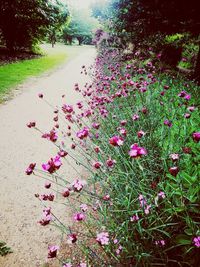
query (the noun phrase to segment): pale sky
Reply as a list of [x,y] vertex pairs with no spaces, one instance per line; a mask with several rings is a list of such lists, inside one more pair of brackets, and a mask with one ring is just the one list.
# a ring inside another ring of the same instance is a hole
[[66,3],[70,3],[70,5],[74,6],[79,9],[84,9],[89,8],[90,4],[95,1],[93,0],[62,0],[62,2]]

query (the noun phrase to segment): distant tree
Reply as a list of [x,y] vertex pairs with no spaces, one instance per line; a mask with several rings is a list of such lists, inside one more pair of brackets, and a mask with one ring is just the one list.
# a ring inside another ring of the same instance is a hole
[[50,0],[0,0],[0,28],[7,47],[10,50],[27,48],[31,49],[33,45],[43,38],[47,34],[51,27],[57,28],[66,18],[67,14],[63,15],[62,11],[61,6],[58,1],[54,1],[54,3]]
[[81,12],[76,10],[72,10],[71,15],[71,19],[68,25],[64,28],[63,33],[63,37],[65,41],[71,44],[73,40],[73,39],[77,39],[80,45],[84,43],[92,43],[93,32],[98,26],[99,25],[97,20],[91,17],[90,13],[86,10]]

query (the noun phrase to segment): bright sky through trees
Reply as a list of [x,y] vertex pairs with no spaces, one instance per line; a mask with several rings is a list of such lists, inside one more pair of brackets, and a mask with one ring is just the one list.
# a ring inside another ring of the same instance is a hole
[[62,0],[62,2],[67,3],[71,4],[70,5],[79,9],[86,9],[90,7],[91,3],[95,2],[93,1],[95,0]]

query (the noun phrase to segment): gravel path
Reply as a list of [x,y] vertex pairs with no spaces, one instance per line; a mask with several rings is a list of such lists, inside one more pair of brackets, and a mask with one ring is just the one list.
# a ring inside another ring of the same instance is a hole
[[[5,104],[0,106],[0,172],[0,240],[5,241],[15,252],[4,257],[0,257],[0,267],[31,267],[40,266],[44,262],[47,255],[47,248],[50,241],[53,244],[59,240],[59,231],[49,226],[45,228],[36,223],[41,217],[42,211],[40,203],[34,196],[35,193],[44,193],[44,182],[33,176],[25,176],[24,171],[29,163],[36,161],[40,163],[45,162],[52,156],[52,144],[41,138],[39,134],[35,131],[26,127],[26,123],[35,119],[42,130],[47,131],[51,129],[52,125],[52,109],[37,97],[38,92],[43,92],[50,102],[55,105],[59,105],[63,102],[62,95],[66,94],[65,103],[74,104],[81,98],[74,90],[74,85],[77,81],[80,85],[84,85],[89,78],[79,73],[83,64],[88,66],[93,62],[95,55],[95,49],[91,47],[74,47],[73,49],[77,49],[77,56],[55,71],[39,78],[35,78],[21,86],[16,97]],[[56,211],[67,218],[67,209],[63,206],[59,206]],[[76,178],[73,168],[67,165],[67,172],[72,179]]]

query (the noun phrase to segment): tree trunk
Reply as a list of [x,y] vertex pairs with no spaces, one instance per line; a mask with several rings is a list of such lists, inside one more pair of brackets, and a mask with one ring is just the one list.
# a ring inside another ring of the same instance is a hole
[[199,85],[200,83],[200,41],[199,43],[199,49],[197,59],[195,68],[194,73],[194,78],[198,83]]

